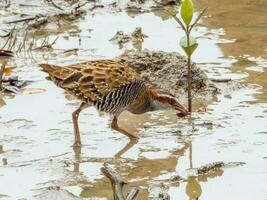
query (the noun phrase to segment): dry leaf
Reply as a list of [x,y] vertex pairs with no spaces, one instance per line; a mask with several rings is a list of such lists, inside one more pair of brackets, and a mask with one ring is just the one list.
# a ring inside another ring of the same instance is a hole
[[11,75],[11,74],[15,67],[8,65],[6,65],[4,70],[4,74],[7,75]]

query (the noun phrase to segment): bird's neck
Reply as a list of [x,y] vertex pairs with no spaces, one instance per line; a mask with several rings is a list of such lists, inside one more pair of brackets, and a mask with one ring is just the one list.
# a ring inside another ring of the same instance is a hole
[[153,105],[153,104],[150,92],[147,90],[146,90],[140,95],[139,95],[137,99],[129,106],[127,110],[132,113],[135,114],[142,114],[147,112],[152,111],[154,110]]

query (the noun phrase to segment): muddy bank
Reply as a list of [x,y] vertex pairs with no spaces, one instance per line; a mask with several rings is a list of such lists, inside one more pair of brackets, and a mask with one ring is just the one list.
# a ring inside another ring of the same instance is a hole
[[[127,50],[121,55],[116,58],[117,60],[126,64],[134,69],[141,74],[142,78],[148,82],[151,86],[168,90],[177,97],[185,97],[187,88],[187,69],[186,58],[178,53],[174,52],[169,53],[161,51],[152,51],[145,49],[147,50],[136,51],[138,50]],[[209,82],[207,76],[203,70],[202,70],[194,63],[192,66],[192,79],[193,77],[192,85],[193,91],[196,93],[206,92],[208,91],[212,92],[213,91],[211,87],[209,87]]]
[[117,31],[117,33],[108,41],[111,41],[119,46],[120,49],[124,47],[124,43],[125,44],[131,41],[133,45],[136,49],[141,50],[142,48],[142,44],[145,38],[149,37],[143,33],[141,27],[136,27],[134,31],[130,34],[127,34],[122,31]]
[[116,12],[125,11],[131,13],[131,14],[140,13],[150,12],[154,10],[161,9],[169,8],[170,7],[180,5],[181,0],[132,0],[130,1],[105,1],[95,2],[95,8],[100,8],[104,9],[109,12]]
[[[3,8],[5,9],[2,15],[0,22],[4,22],[3,24],[5,28],[9,28],[17,24],[23,29],[38,28],[46,26],[48,24],[57,25],[72,22],[70,21],[76,20],[85,16],[85,14],[90,15],[94,15],[98,13],[117,13],[125,11],[134,14],[149,12],[154,10],[171,8],[180,4],[180,0],[154,0],[122,1],[56,1],[58,2],[50,1],[34,1],[8,1],[1,3],[0,1],[0,9]],[[10,12],[13,12],[12,16],[9,15]],[[27,9],[29,8],[35,8],[33,9]]]

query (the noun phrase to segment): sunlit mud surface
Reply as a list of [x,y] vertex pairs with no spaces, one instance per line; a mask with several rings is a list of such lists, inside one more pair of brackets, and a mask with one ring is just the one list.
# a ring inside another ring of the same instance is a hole
[[[182,34],[175,21],[165,16],[163,12],[157,11],[133,15],[125,12],[98,12],[93,16],[89,14],[59,29],[53,25],[48,26],[46,31],[52,34],[51,39],[59,37],[51,51],[34,53],[33,57],[19,55],[11,61],[16,65],[14,73],[24,80],[35,81],[17,95],[0,94],[0,199],[112,199],[112,191],[110,183],[100,170],[104,162],[108,163],[127,181],[126,192],[135,185],[141,188],[136,200],[155,199],[159,196],[169,195],[170,199],[202,199],[211,200],[218,199],[267,200],[267,177],[267,52],[267,26],[266,15],[267,1],[259,0],[255,2],[247,0],[231,1],[206,0],[196,4],[197,8],[210,7],[206,16],[193,34],[199,37],[199,47],[193,58],[207,74],[209,78],[220,79],[232,79],[227,83],[215,83],[222,92],[209,103],[196,103],[195,108],[204,107],[208,111],[194,113],[191,119],[178,119],[173,111],[159,112],[136,116],[126,113],[120,117],[120,126],[141,136],[138,143],[131,143],[122,135],[109,129],[109,116],[100,116],[94,108],[87,109],[81,114],[80,125],[83,146],[81,152],[75,151],[71,148],[73,137],[71,114],[79,104],[76,100],[71,100],[63,91],[45,79],[45,74],[38,70],[37,63],[46,62],[62,65],[82,61],[103,58],[113,58],[123,53],[125,49],[138,48],[157,50],[182,52],[178,45],[178,41]],[[141,27],[144,34],[148,35],[141,46],[135,47],[131,42],[121,47],[109,41],[119,29],[129,34],[137,27]],[[224,162],[224,166],[198,174],[198,168],[216,162]],[[7,16],[9,12],[5,11],[3,16]]]

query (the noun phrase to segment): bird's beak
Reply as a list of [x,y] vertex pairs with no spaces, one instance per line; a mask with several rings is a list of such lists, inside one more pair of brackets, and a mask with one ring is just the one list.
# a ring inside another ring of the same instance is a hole
[[188,115],[188,113],[187,109],[183,107],[180,103],[176,102],[174,106],[175,110],[179,111],[177,114],[178,117],[186,117],[184,116]]

